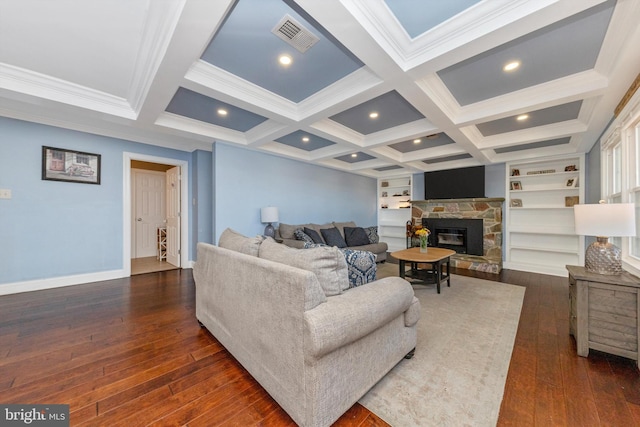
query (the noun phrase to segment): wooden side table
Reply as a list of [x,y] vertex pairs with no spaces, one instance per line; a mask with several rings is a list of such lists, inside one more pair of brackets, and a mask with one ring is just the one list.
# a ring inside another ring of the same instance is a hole
[[640,279],[626,272],[620,275],[604,275],[588,272],[583,266],[566,266],[569,274],[570,322],[570,333],[575,337],[578,355],[587,357],[590,349],[596,350],[629,358],[635,360],[637,365],[639,360],[640,324]]

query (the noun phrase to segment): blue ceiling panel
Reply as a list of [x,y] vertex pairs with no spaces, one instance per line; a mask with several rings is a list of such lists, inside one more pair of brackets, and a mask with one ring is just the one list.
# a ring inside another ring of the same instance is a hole
[[[357,70],[363,65],[341,45],[334,38],[325,36],[325,30],[314,27],[312,23],[281,0],[239,0],[222,26],[202,55],[201,59],[293,102],[299,102]],[[270,32],[286,14],[290,15],[320,39],[317,43],[303,54]],[[281,54],[288,54],[292,59],[292,64],[283,67],[277,60]]]
[[488,136],[546,125],[570,120],[577,119],[582,105],[582,100],[525,113],[529,116],[524,120],[518,120],[519,115],[512,116],[488,122],[482,123],[476,125],[478,129],[484,136]]
[[426,149],[455,143],[455,141],[453,140],[444,133],[440,133],[401,142],[390,144],[389,147],[401,152],[404,153]]
[[[391,91],[330,117],[330,119],[335,121],[359,133],[366,135],[386,129],[408,123],[424,118],[424,116],[420,113],[410,104],[396,91]],[[373,119],[368,116],[372,112],[378,112],[378,117]]]
[[[438,72],[439,76],[460,105],[464,106],[594,68],[615,4],[615,0],[610,0],[602,4],[504,44],[463,61]],[[515,60],[520,61],[520,68],[508,73],[502,70],[504,65]]]
[[[300,130],[295,132],[294,132],[277,139],[275,140],[280,143],[310,152],[319,149],[329,146],[335,145],[335,143],[324,138]],[[306,141],[303,139],[309,139]]]
[[[253,113],[184,88],[180,87],[168,105],[165,111],[172,113],[226,128],[242,132],[246,132],[261,123],[267,120],[267,118]],[[225,110],[227,114],[223,116],[217,112],[221,109]]]
[[361,152],[357,152],[355,157],[351,154],[335,157],[335,159],[349,163],[354,163],[375,159],[375,157],[365,153]]
[[458,14],[468,8],[480,2],[481,0],[385,0],[385,2],[407,32],[410,37],[414,38]]

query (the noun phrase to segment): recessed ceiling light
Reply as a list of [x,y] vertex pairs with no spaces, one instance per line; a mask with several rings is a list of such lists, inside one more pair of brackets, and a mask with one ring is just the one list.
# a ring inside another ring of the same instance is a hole
[[518,116],[517,116],[516,120],[519,121],[523,121],[528,119],[529,117],[529,115],[527,114],[522,114]]
[[310,138],[306,136],[302,138],[302,141],[305,142],[309,142]]
[[291,64],[292,62],[292,58],[288,55],[281,55],[279,58],[280,65],[281,64],[287,66]]
[[357,153],[355,153],[351,154],[352,159],[353,158],[356,158],[357,157]]
[[221,108],[217,110],[218,115],[222,116],[226,116],[228,113],[226,109]]
[[371,112],[369,115],[369,116],[371,119],[375,119],[379,117],[379,116],[378,112]]
[[413,142],[415,144],[419,144],[421,141],[421,139],[414,139]]
[[518,68],[519,68],[520,64],[520,61],[511,61],[504,65],[503,70],[503,71],[508,72],[513,71]]

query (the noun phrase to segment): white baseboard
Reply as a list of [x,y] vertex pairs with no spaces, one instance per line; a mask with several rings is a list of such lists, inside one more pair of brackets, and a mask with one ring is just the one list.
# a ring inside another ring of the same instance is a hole
[[127,277],[125,270],[116,270],[76,275],[50,278],[4,284],[0,284],[0,295],[6,295],[62,287],[89,283]]

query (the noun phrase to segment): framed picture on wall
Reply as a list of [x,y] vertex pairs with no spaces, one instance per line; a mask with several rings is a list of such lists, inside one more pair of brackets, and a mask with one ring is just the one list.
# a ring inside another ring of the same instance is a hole
[[521,182],[519,181],[511,181],[510,186],[510,190],[521,190],[522,188]]
[[59,148],[42,146],[42,180],[63,181],[90,184],[100,184],[101,172],[101,155]]

